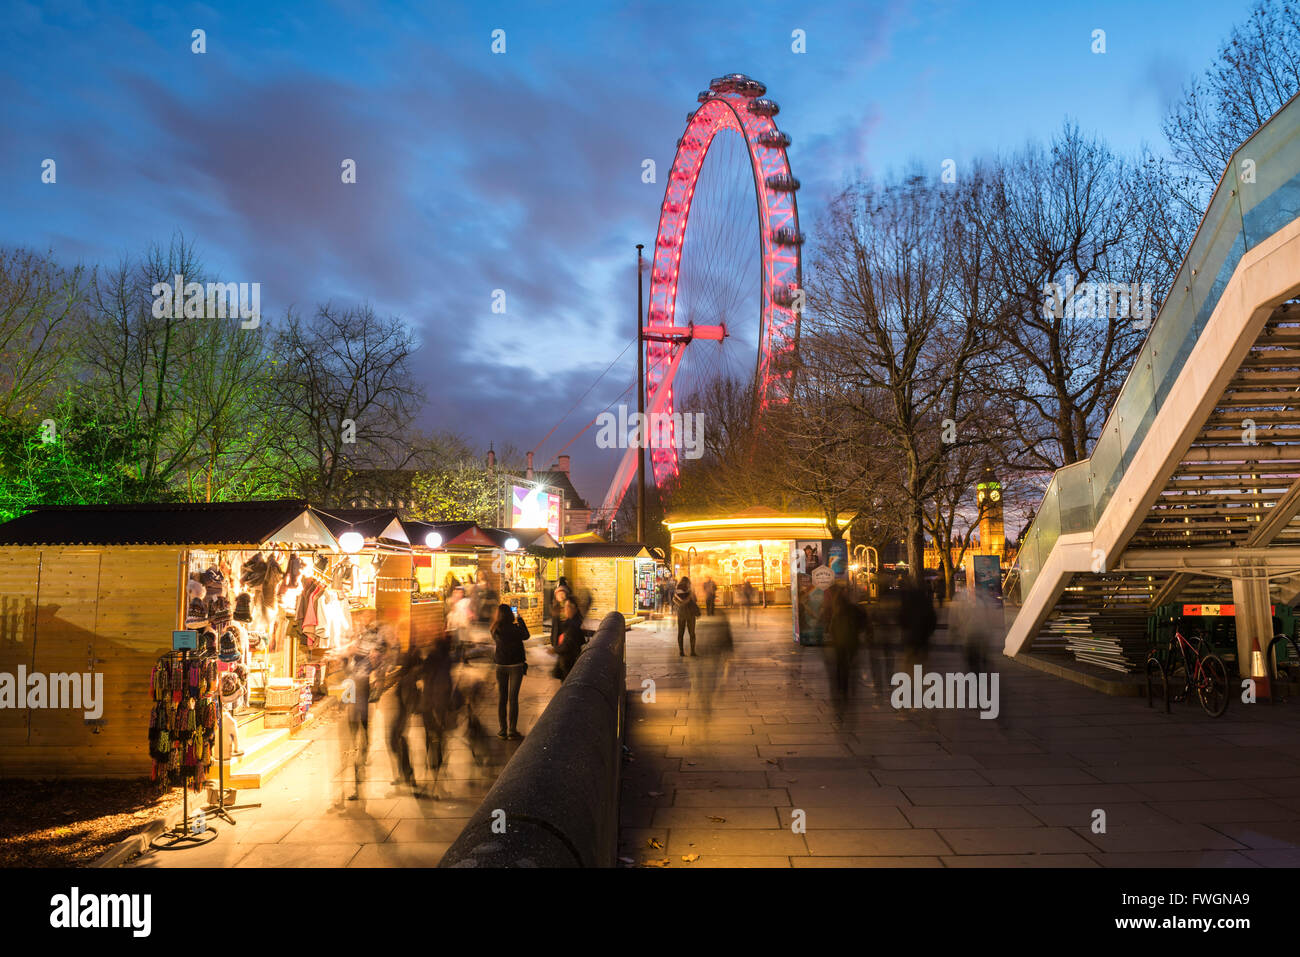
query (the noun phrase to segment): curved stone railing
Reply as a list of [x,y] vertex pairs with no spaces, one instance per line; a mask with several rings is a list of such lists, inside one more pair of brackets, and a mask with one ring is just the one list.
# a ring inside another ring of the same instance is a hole
[[616,864],[619,796],[625,698],[625,619],[614,611],[604,618],[590,643],[464,829],[440,861],[439,867],[611,867]]

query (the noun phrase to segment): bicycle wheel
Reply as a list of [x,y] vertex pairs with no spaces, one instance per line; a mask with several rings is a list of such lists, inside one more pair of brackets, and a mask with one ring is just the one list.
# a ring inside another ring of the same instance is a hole
[[[1277,635],[1269,644],[1266,655],[1266,666],[1269,670],[1270,677],[1275,681],[1281,679],[1293,683],[1297,678],[1297,673],[1300,669],[1300,649],[1295,640],[1285,635]],[[1279,663],[1277,656],[1283,653],[1287,653],[1289,643],[1291,652],[1287,660]]]
[[1212,717],[1219,717],[1225,712],[1229,702],[1227,674],[1226,666],[1217,655],[1207,654],[1200,659],[1195,683],[1198,697],[1204,710]]
[[1165,670],[1158,657],[1153,655],[1147,658],[1145,667],[1146,677],[1146,690],[1148,707],[1154,707],[1157,693],[1164,706],[1164,710],[1169,713],[1169,688],[1166,676]]

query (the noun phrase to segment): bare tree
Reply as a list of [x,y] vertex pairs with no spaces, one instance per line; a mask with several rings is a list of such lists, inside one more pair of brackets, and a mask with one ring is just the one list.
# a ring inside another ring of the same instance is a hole
[[88,371],[87,395],[113,412],[133,450],[132,470],[139,486],[198,500],[221,498],[242,486],[259,445],[249,429],[257,414],[266,373],[263,330],[242,328],[239,315],[220,316],[206,296],[191,316],[173,308],[171,292],[154,294],[160,283],[169,288],[179,274],[185,283],[205,283],[205,272],[194,246],[178,235],[167,247],[153,246],[141,260],[124,259],[116,268],[95,273],[90,285],[91,315],[81,345],[81,359]]
[[1190,199],[1198,211],[1203,209],[1235,150],[1300,89],[1300,7],[1290,0],[1262,0],[1253,7],[1247,21],[1233,28],[1211,65],[1186,87],[1163,125],[1175,159],[1195,177]]
[[0,249],[0,416],[12,419],[28,419],[53,400],[56,382],[66,375],[75,332],[83,325],[85,313],[85,272],[80,266],[65,270],[54,259],[52,253],[44,255],[25,249]]
[[987,351],[984,325],[953,308],[961,276],[954,263],[953,227],[962,214],[964,192],[931,184],[915,174],[883,184],[868,183],[849,188],[833,203],[818,230],[818,245],[812,261],[808,312],[804,320],[801,348],[855,414],[889,436],[900,457],[909,571],[917,581],[923,573],[925,525],[924,512],[948,445],[969,426],[962,400],[975,361]]
[[411,418],[424,396],[413,380],[409,362],[416,345],[412,331],[397,317],[381,318],[368,306],[348,308],[327,304],[320,306],[310,322],[291,312],[276,335],[273,351],[272,404],[284,427],[271,437],[287,482],[302,495],[327,505],[344,503],[352,474],[360,470],[405,469],[416,455],[408,443]]
[[1002,291],[995,339],[1002,362],[988,368],[983,388],[1005,400],[1010,420],[1018,424],[1019,442],[1011,463],[1019,468],[1054,469],[1086,457],[1118,390],[1139,349],[1153,314],[1177,267],[1176,228],[1164,214],[1162,182],[1150,180],[1151,166],[1137,167],[1114,154],[1105,144],[1068,124],[1046,149],[1033,144],[988,173],[992,184],[985,197],[969,207],[986,251],[987,272]]

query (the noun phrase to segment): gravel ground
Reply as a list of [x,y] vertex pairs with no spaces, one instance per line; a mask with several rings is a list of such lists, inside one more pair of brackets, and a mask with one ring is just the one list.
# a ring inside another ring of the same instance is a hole
[[155,818],[160,817],[181,803],[181,789],[174,787],[162,792],[150,780],[53,780],[43,781],[6,779],[0,787],[0,867],[85,867],[115,844],[137,832]]

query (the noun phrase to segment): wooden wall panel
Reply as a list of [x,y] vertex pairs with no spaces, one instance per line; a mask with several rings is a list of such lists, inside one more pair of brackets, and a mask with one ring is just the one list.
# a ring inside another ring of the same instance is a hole
[[83,709],[32,710],[28,738],[20,744],[0,735],[0,773],[51,776],[147,776],[151,770],[147,750],[151,671],[158,657],[171,647],[171,631],[178,626],[178,609],[180,548],[136,547],[14,549],[7,563],[0,562],[0,603],[7,597],[22,599],[21,582],[5,585],[6,580],[35,575],[32,565],[14,572],[14,562],[30,558],[21,552],[40,552],[39,605],[32,634],[33,659],[30,669],[46,673],[103,675],[103,709],[99,720],[88,721]]

